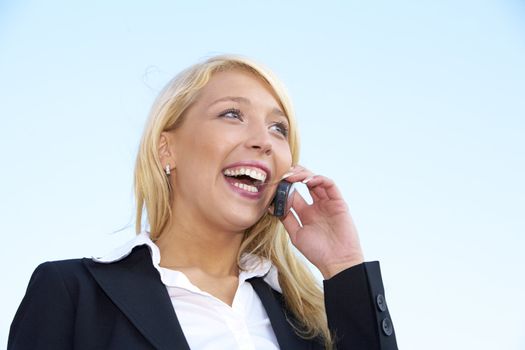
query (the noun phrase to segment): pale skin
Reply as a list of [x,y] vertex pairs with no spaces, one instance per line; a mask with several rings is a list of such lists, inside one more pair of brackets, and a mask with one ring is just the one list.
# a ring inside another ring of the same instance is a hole
[[[356,229],[345,202],[333,181],[323,176],[313,176],[312,172],[300,166],[290,168],[292,160],[287,137],[283,129],[287,124],[287,120],[273,91],[253,74],[239,70],[215,73],[207,84],[200,92],[195,102],[185,113],[184,120],[178,129],[161,133],[158,151],[161,164],[172,169],[170,179],[173,190],[172,210],[173,218],[156,242],[161,252],[161,266],[183,272],[193,284],[231,306],[238,286],[238,275],[237,256],[245,230],[255,224],[267,210],[275,192],[276,184],[284,174],[290,182],[305,181],[315,202],[309,206],[299,195],[292,196],[292,206],[304,225],[300,227],[291,213],[285,216],[282,221],[293,243],[302,254],[320,270],[324,278],[328,279],[348,268],[363,262],[363,255]],[[274,184],[265,188],[257,198],[249,198],[233,190],[225,180],[223,169],[231,164],[245,161],[253,161],[264,165],[269,172],[269,181]]]

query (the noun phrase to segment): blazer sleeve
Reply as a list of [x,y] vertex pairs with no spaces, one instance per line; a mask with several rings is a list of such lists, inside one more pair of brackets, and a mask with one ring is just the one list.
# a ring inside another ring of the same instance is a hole
[[73,334],[74,312],[73,302],[59,271],[54,263],[48,262],[38,266],[32,275],[25,295],[11,325],[8,341],[8,350],[42,349],[73,349],[72,338]]
[[391,318],[386,303],[379,262],[375,261],[362,263],[345,270],[327,280],[323,281],[325,297],[325,304],[329,327],[334,336],[336,348],[341,350],[346,349],[365,350],[392,350],[397,349],[396,338]]

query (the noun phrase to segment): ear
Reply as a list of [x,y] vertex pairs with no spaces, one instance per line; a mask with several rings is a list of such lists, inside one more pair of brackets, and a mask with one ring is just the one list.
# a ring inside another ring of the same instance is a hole
[[166,132],[162,132],[159,139],[158,150],[158,154],[162,167],[165,168],[169,164],[172,169],[175,168],[176,163],[174,154],[171,149],[173,145],[172,135]]

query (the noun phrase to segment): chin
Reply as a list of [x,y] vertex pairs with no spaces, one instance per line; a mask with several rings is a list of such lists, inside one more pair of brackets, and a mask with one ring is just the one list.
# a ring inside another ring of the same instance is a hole
[[224,215],[224,217],[229,224],[234,227],[236,231],[244,231],[248,229],[257,223],[265,213],[264,211],[247,210],[245,207],[241,210],[233,210],[229,213]]

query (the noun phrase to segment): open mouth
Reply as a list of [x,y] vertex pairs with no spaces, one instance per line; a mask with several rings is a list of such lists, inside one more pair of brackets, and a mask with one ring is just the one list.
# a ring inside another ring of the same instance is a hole
[[223,173],[229,183],[238,188],[251,193],[257,193],[261,192],[264,188],[266,184],[266,180],[267,176],[266,172],[258,168],[241,166],[242,167],[236,167],[225,169]]

